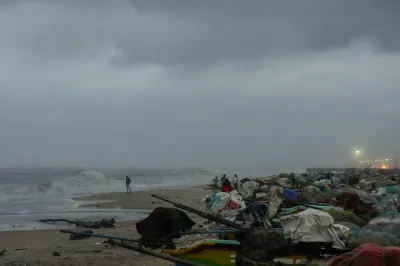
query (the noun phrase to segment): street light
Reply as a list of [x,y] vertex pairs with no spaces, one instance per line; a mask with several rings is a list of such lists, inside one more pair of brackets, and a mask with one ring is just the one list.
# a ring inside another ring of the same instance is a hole
[[355,150],[355,154],[358,155],[362,154],[361,153],[361,151],[359,150]]

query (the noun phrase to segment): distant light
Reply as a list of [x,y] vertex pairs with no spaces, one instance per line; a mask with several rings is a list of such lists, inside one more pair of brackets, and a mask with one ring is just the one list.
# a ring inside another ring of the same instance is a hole
[[384,159],[387,161],[389,161],[389,159]]
[[356,150],[355,152],[358,156],[361,152],[360,150]]

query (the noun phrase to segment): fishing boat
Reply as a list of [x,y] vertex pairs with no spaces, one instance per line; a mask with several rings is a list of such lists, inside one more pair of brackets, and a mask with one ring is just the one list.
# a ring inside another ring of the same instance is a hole
[[[208,239],[204,239],[188,247],[180,249],[167,249],[163,251],[163,253],[176,257],[189,261],[201,264],[207,266],[230,266],[235,265],[235,260],[237,251],[241,245],[238,241],[230,240]],[[278,257],[274,260],[277,262],[288,265],[301,265],[304,260],[306,259],[306,255],[294,255],[290,256],[282,257]],[[184,264],[180,264],[176,263],[177,266],[185,266]]]
[[[204,239],[186,248],[169,250],[163,250],[164,253],[190,261],[199,263],[203,265],[216,266],[228,266],[235,265],[235,259],[237,250],[240,246],[239,242],[230,240],[208,239]],[[177,264],[177,266],[185,266]]]

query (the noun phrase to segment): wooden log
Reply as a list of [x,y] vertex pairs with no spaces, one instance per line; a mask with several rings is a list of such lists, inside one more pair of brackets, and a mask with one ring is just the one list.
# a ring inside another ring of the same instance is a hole
[[157,252],[152,251],[138,246],[136,245],[126,243],[122,241],[113,240],[109,240],[108,242],[113,245],[136,251],[141,253],[155,257],[169,261],[190,266],[202,266],[204,265],[185,260],[175,257]]
[[38,220],[39,222],[50,223],[63,222],[67,223],[74,224],[81,227],[88,228],[96,229],[101,228],[113,228],[115,223],[115,221],[112,217],[112,219],[104,219],[97,221],[84,221],[78,220],[58,219],[42,219]]

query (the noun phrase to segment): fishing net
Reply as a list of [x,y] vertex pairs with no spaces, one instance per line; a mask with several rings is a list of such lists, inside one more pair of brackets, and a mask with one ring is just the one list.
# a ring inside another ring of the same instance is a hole
[[382,212],[384,213],[380,213],[379,216],[373,219],[368,223],[370,224],[396,224],[400,225],[400,213],[396,212]]
[[360,227],[367,225],[367,221],[359,217],[352,212],[350,211],[339,211],[334,209],[327,210],[327,212],[334,218],[335,223],[346,222],[352,223]]
[[379,202],[378,202],[375,204],[374,205],[377,210],[381,212],[385,211],[396,212],[400,209],[399,196],[398,194],[388,193],[386,195],[379,197]]
[[350,248],[355,248],[363,244],[368,243],[374,243],[380,246],[400,246],[400,225],[387,224],[389,225],[368,225],[363,228],[358,232],[351,234],[348,240],[348,244]]
[[323,198],[324,199],[322,191],[318,188],[314,186],[307,186],[301,191],[301,195],[304,201],[305,200],[307,202],[314,203],[323,202]]
[[359,197],[360,200],[365,203],[369,204],[373,204],[377,202],[377,200],[376,196],[373,195],[366,192],[366,191],[356,189],[349,187],[345,187],[347,188],[343,188],[343,192],[356,193]]
[[237,240],[241,243],[241,247],[238,251],[236,255],[236,266],[253,266],[258,264],[261,265],[271,261],[279,255],[283,253],[289,245],[283,233],[277,231],[273,229],[269,230],[265,228],[261,227],[254,227],[249,229],[245,234],[237,235]]

